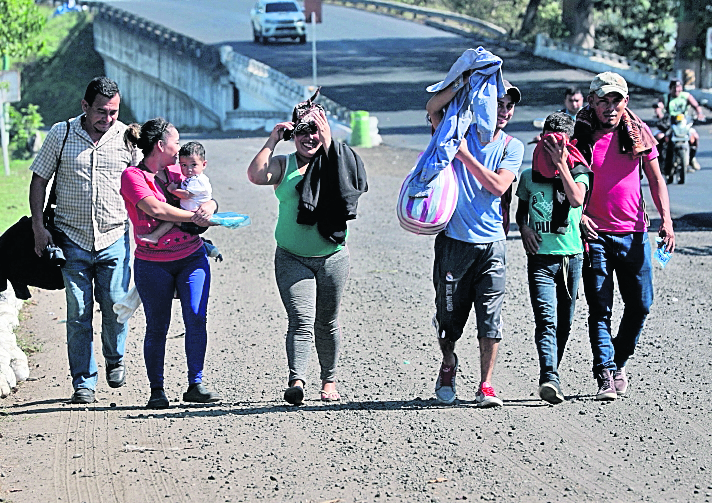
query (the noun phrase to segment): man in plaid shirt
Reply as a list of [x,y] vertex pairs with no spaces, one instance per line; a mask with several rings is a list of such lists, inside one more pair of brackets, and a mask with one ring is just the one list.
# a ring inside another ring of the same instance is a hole
[[43,223],[43,210],[47,185],[52,176],[56,176],[57,203],[55,220],[57,245],[62,249],[67,261],[62,269],[67,301],[67,346],[74,391],[71,403],[94,403],[98,372],[93,346],[93,299],[98,301],[102,315],[102,352],[105,360],[107,381],[110,387],[117,388],[125,384],[124,350],[128,328],[127,323],[118,323],[112,306],[127,293],[131,273],[128,222],[124,202],[119,192],[121,175],[125,168],[137,164],[136,152],[124,139],[125,125],[118,120],[120,97],[117,83],[105,77],[97,77],[90,82],[81,103],[83,115],[54,125],[30,168],[33,173],[30,189],[30,204],[35,242],[35,252],[40,255],[48,243],[55,242]]

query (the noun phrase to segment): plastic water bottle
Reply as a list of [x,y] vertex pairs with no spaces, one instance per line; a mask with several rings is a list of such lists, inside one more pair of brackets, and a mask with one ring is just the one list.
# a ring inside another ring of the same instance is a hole
[[664,243],[661,237],[657,237],[656,240],[657,248],[655,252],[655,257],[662,268],[665,268],[671,257],[672,256],[672,252],[667,251]]

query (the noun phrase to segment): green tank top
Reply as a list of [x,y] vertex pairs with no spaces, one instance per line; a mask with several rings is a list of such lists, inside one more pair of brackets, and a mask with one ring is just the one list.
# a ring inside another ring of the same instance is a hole
[[671,117],[681,114],[685,114],[687,110],[689,104],[688,99],[689,93],[682,91],[678,96],[674,98],[671,95],[667,94],[668,106],[668,112]]
[[295,187],[304,178],[297,169],[296,154],[293,153],[287,156],[286,172],[276,189],[275,194],[279,202],[278,211],[278,218],[275,230],[275,238],[278,246],[295,255],[305,257],[316,257],[329,255],[342,249],[344,245],[338,245],[327,240],[318,232],[317,225],[303,225],[296,222],[300,196]]

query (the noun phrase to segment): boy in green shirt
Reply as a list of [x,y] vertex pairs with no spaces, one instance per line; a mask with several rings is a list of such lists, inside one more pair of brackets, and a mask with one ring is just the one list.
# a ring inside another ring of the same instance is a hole
[[532,168],[522,171],[516,194],[519,199],[516,219],[528,260],[528,275],[530,295],[535,319],[535,341],[539,357],[540,373],[538,393],[542,399],[552,404],[560,403],[565,400],[560,387],[558,368],[569,336],[575,308],[576,295],[583,262],[583,247],[579,226],[592,173],[578,150],[567,141],[573,133],[574,121],[563,112],[549,114],[545,122],[542,141],[537,145],[533,157]]

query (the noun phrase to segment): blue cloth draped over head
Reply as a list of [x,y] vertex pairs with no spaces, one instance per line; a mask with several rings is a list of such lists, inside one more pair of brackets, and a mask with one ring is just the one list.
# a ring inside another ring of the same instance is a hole
[[497,115],[497,99],[503,97],[505,92],[501,71],[502,60],[482,47],[475,49],[467,49],[452,66],[444,80],[426,88],[430,92],[436,92],[446,88],[466,71],[471,70],[471,74],[449,104],[440,123],[433,135],[428,146],[419,160],[415,169],[417,175],[413,177],[408,189],[409,197],[427,197],[430,191],[428,186],[438,173],[452,162],[465,135],[470,128],[478,135],[480,143],[485,144],[490,143],[494,137]]

